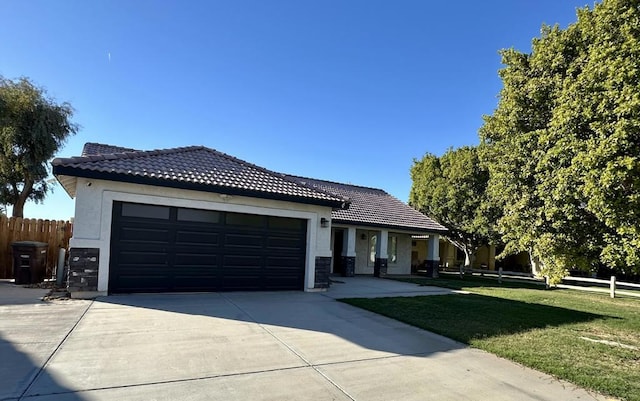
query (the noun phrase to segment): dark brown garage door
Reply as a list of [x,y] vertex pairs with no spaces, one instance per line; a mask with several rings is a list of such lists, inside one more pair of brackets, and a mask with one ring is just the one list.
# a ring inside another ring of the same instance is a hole
[[306,220],[248,214],[202,210],[132,203],[114,202],[111,241],[111,256],[109,278],[109,293],[147,292],[279,290],[302,290],[304,281],[306,240]]

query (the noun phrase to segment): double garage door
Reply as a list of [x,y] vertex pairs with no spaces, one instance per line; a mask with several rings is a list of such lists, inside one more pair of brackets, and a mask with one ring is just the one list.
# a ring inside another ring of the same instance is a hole
[[109,293],[149,292],[212,291],[287,290],[302,290],[304,282],[306,245],[306,220],[258,215],[120,202],[114,202],[111,236],[111,251],[109,277]]

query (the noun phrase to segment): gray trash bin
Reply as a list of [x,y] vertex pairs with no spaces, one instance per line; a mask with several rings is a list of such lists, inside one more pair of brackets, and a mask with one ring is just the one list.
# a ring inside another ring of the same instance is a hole
[[21,241],[12,243],[13,263],[13,268],[15,284],[33,284],[42,282],[45,279],[46,271],[47,251],[48,247],[47,243],[32,241]]

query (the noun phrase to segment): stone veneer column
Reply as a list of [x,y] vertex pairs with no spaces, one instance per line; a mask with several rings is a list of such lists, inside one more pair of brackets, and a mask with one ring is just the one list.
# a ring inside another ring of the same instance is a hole
[[69,255],[68,285],[67,289],[71,294],[85,292],[97,292],[99,263],[99,248],[71,248]]
[[330,284],[330,279],[331,265],[332,257],[325,257],[317,256],[315,259],[315,281],[314,288],[319,289],[324,289],[329,288]]
[[344,238],[344,242],[342,259],[342,263],[344,271],[344,276],[349,277],[355,276],[356,246],[356,231],[355,227],[349,227],[345,232]]

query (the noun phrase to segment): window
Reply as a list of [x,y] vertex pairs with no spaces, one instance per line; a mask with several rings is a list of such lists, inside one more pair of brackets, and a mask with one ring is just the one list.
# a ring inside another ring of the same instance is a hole
[[397,263],[397,245],[398,237],[395,235],[390,235],[388,238],[388,263]]
[[269,228],[277,229],[296,230],[302,230],[303,226],[304,220],[289,218],[280,217],[276,217],[272,216],[273,217],[268,217],[268,224]]
[[368,266],[374,266],[376,257],[377,239],[377,234],[371,233],[370,232],[369,239],[369,249]]
[[170,208],[165,206],[160,206],[144,204],[126,203],[122,203],[122,209],[121,214],[125,217],[135,217],[153,219],[161,219],[168,220],[170,216]]
[[220,223],[220,212],[214,211],[193,209],[179,208],[177,212],[177,219],[180,221],[187,221],[209,223]]
[[233,213],[226,213],[226,225],[246,226],[259,227],[264,227],[266,222],[265,217],[266,216],[249,214]]

